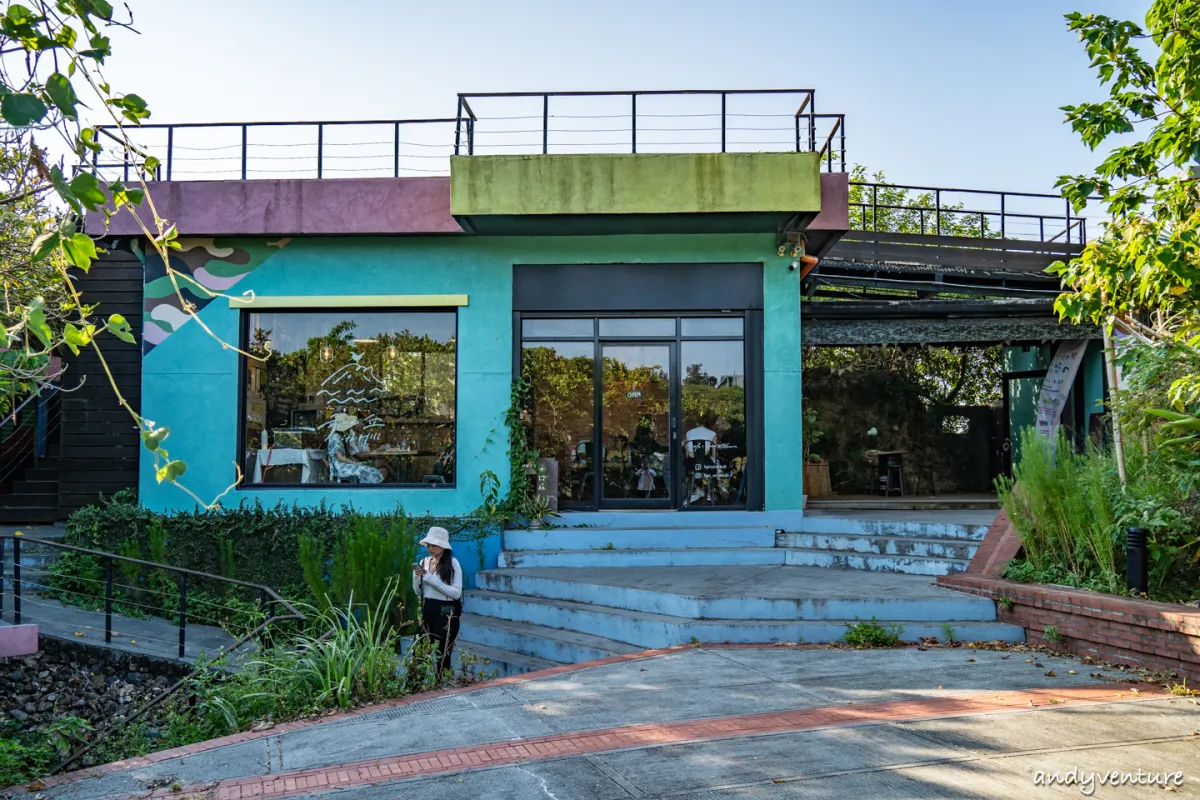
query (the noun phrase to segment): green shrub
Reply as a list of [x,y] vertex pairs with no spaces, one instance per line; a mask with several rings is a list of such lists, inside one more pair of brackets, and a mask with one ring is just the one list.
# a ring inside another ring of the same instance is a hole
[[[78,510],[67,522],[66,543],[136,558],[150,556],[151,534],[158,524],[165,533],[165,559],[171,565],[268,586],[291,598],[309,598],[308,584],[300,557],[300,541],[308,536],[316,540],[327,555],[352,529],[357,516],[351,508],[332,509],[322,502],[316,506],[278,504],[267,509],[258,503],[247,503],[235,508],[157,513],[135,504],[131,493],[119,493],[110,502]],[[495,532],[495,526],[477,517],[447,518],[413,516],[407,520],[409,530],[417,540],[434,524],[447,528],[453,542],[473,541]],[[224,592],[224,584],[213,583],[202,587],[215,593]],[[140,573],[122,579],[136,580]]]
[[865,622],[856,617],[856,623],[846,623],[847,629],[841,640],[845,643],[862,647],[893,647],[898,643],[903,632],[902,626],[895,624],[883,626],[877,620],[873,615],[870,620]]

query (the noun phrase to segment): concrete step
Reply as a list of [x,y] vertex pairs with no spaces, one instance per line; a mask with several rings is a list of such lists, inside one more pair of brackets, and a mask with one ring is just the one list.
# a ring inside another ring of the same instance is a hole
[[744,565],[781,565],[785,563],[785,550],[776,547],[704,548],[623,549],[587,549],[505,550],[499,554],[499,568],[534,567],[590,567]]
[[506,677],[561,666],[558,662],[475,643],[462,641],[461,637],[454,651],[455,662],[461,665],[461,655],[469,653],[479,659],[475,664],[478,676],[494,674],[493,677]]
[[806,504],[806,509],[821,510],[863,510],[906,511],[983,510],[998,509],[1000,505],[999,501],[994,499],[959,499],[947,498],[943,499],[901,498],[894,496],[887,498],[881,497],[874,499],[809,499]]
[[513,621],[466,612],[461,619],[460,640],[562,663],[573,663],[638,652],[640,648],[607,638],[574,631],[561,630],[525,622]]
[[940,576],[962,571],[968,567],[969,559],[859,553],[817,549],[789,548],[783,551],[786,555],[786,564],[796,566],[809,566],[902,573],[912,575]]
[[641,511],[594,511],[588,512],[564,511],[556,521],[556,525],[566,528],[580,529],[593,528],[624,529],[718,527],[716,528],[756,527],[761,526],[797,530],[804,513],[798,510],[784,511],[756,511],[734,510],[726,511],[699,509],[673,511],[663,510]]
[[875,519],[866,517],[814,515],[806,515],[798,528],[788,528],[784,530],[813,534],[834,534],[880,536],[907,536],[931,539],[959,539],[979,541],[985,538],[989,525]]
[[[813,642],[827,643],[841,640],[854,619],[803,620],[691,619],[608,608],[566,601],[556,601],[484,592],[468,594],[468,601],[482,621],[494,628],[520,624],[524,635],[538,635],[556,640],[568,636],[604,634],[605,639],[644,649],[667,647],[694,641],[740,643]],[[918,620],[895,620],[879,624],[901,626],[901,639],[912,640],[932,637],[944,642],[950,637],[960,641],[1023,641],[1023,629],[1019,626],[987,621],[967,620],[926,621]],[[537,648],[523,642],[522,647]]]
[[700,596],[606,584],[573,577],[570,569],[559,570],[553,575],[537,575],[518,568],[480,571],[476,576],[478,589],[490,593],[581,604],[602,611],[625,610],[685,619],[762,620],[789,620],[865,619],[931,621],[958,620],[983,622],[995,620],[995,603],[988,599],[932,586],[917,587],[920,591],[908,597],[895,590],[878,596],[868,596],[850,581],[844,592],[816,597],[753,597],[753,588],[738,596]]
[[780,533],[775,536],[777,547],[825,550],[844,552],[961,559],[970,560],[979,546],[975,540],[958,538],[929,538],[910,536],[801,533]]
[[[835,567],[936,576],[964,570],[971,559],[952,543],[939,547],[928,540],[914,544],[899,536],[891,548],[900,552],[875,553],[865,549],[841,548],[836,546],[805,548],[782,547],[768,548],[746,548],[549,550],[502,551],[498,563],[499,568],[577,567],[594,568],[709,566],[781,565]],[[873,547],[869,541],[860,547]],[[945,555],[935,554],[940,549]]]
[[[645,527],[623,528],[601,527],[562,527],[505,531],[503,541],[505,550],[543,550],[566,549],[580,550],[629,549],[637,548],[654,549],[692,549],[705,548],[774,547],[775,529],[764,525],[735,527]],[[694,524],[698,514],[690,514]]]

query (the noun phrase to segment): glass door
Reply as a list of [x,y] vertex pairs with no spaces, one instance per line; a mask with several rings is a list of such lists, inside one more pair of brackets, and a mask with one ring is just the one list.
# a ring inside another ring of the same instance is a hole
[[600,467],[600,506],[610,508],[673,507],[676,482],[674,458],[676,431],[672,424],[676,393],[673,389],[675,343],[619,343],[601,342],[601,401],[598,405],[600,451],[597,455]]

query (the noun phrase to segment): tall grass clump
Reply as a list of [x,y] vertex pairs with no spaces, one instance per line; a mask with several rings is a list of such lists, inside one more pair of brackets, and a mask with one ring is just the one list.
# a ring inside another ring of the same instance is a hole
[[1031,427],[1021,432],[1021,459],[1013,468],[1013,478],[1002,477],[997,480],[997,490],[1004,508],[1022,540],[1025,572],[1043,576],[1058,576],[1057,582],[1112,592],[1121,591],[1122,574],[1117,560],[1119,551],[1119,528],[1112,498],[1119,489],[1115,464],[1111,456],[1093,448],[1077,454],[1061,430],[1055,440],[1044,439]]
[[417,549],[416,532],[410,528],[407,516],[401,511],[387,516],[355,515],[347,535],[334,543],[331,554],[327,554],[318,537],[303,535],[299,542],[299,556],[304,577],[310,591],[322,611],[352,606],[358,609],[376,609],[385,595],[392,597],[387,609],[389,622],[405,631],[419,614],[416,597],[408,581],[400,580],[393,586],[393,578],[411,575],[411,563],[416,561]]

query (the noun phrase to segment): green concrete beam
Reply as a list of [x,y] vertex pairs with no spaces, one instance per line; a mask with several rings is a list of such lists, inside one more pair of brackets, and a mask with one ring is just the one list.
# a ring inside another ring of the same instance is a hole
[[821,208],[820,157],[815,153],[763,153],[518,155],[514,156],[463,156],[451,158],[451,209],[454,216],[739,213],[766,212],[819,212]]

